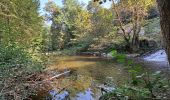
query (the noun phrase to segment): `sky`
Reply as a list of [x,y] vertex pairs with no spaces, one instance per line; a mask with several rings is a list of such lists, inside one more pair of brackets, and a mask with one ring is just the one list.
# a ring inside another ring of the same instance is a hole
[[[40,0],[40,5],[41,3],[40,8],[40,13],[43,13],[44,12],[43,9],[45,5],[45,2],[46,4],[49,0]],[[55,5],[62,6],[62,0],[52,0],[50,1],[53,1],[57,4]],[[111,5],[111,3],[107,2],[101,5],[104,6],[102,7],[109,8]],[[77,1],[82,2],[86,4],[87,5],[90,0],[79,0]]]

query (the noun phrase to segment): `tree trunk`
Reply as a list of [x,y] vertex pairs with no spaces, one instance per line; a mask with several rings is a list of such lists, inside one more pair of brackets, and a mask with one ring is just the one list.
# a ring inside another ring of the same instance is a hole
[[135,52],[139,50],[139,34],[135,34],[133,38],[132,39],[131,48],[133,52]]
[[170,0],[157,0],[158,6],[158,8],[160,12],[160,21],[163,37],[163,41],[164,39],[166,54],[167,52],[169,63],[170,61]]

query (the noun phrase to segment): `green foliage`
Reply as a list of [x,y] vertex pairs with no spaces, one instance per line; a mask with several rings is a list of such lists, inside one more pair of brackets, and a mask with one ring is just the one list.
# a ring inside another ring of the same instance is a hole
[[135,100],[143,100],[147,98],[144,98],[149,96],[149,91],[145,89],[134,87],[125,85],[125,86],[118,88],[114,91],[106,94],[99,100],[114,100],[112,99],[117,100],[132,100],[130,99]]
[[113,57],[116,57],[117,55],[117,51],[116,50],[112,50],[111,53]]
[[[147,74],[140,76],[135,76],[138,78],[142,78],[137,81],[141,84],[136,86],[135,84],[130,85],[126,85],[122,87],[120,87],[114,91],[111,95],[118,99],[122,100],[137,99],[137,100],[150,99],[156,98],[159,99],[165,98],[167,97],[162,94],[167,94],[169,90],[169,84],[167,79],[162,76],[161,76],[160,72],[155,72],[154,74],[150,74],[149,77],[151,79],[146,79],[146,76],[144,75],[148,75]],[[133,81],[136,79],[132,79]]]
[[52,35],[51,39],[52,41],[52,49],[55,50],[60,50],[64,49],[68,47],[74,46],[80,42],[82,41],[82,39],[87,37],[91,30],[91,22],[90,18],[91,16],[83,7],[78,1],[74,0],[70,1],[71,0],[64,0],[63,3],[63,7],[57,7],[54,2],[51,2],[51,1],[47,3],[45,8],[47,13],[47,15],[46,17],[52,21],[51,30],[50,28]]
[[159,18],[153,18],[155,19],[146,20],[145,27],[144,27],[146,35],[147,34],[159,33],[160,31],[160,23],[159,25],[160,21]]
[[[158,48],[163,46],[162,39],[159,37],[162,37],[161,33],[160,35],[161,31],[160,25],[159,22],[160,24],[160,19],[158,18],[155,18],[151,19],[145,21],[144,29],[145,33],[142,37],[141,35],[141,40],[144,39],[150,41],[155,41],[157,44],[157,48]],[[151,48],[146,48],[147,49],[151,50],[149,49],[156,49],[154,48],[153,48],[149,47]],[[143,48],[141,49],[145,49],[145,48]]]
[[102,8],[98,3],[91,1],[90,1],[87,7],[87,9],[92,16],[91,15],[92,28],[92,32],[94,35],[94,36],[98,38],[100,36],[102,37],[106,34],[110,34],[108,33],[113,31],[113,29],[114,25],[113,25],[112,21],[114,17],[112,11],[109,9]]
[[27,49],[22,48],[17,45],[18,44],[12,43],[14,44],[4,45],[0,45],[0,81],[0,87],[2,92],[0,94],[0,98],[1,100],[5,100],[9,99],[8,95],[8,91],[12,91],[20,93],[20,95],[19,97],[23,99],[24,98],[28,97],[30,94],[28,93],[31,93],[35,90],[28,90],[24,88],[28,87],[24,85],[26,80],[25,78],[29,76],[29,75],[34,73],[38,73],[42,71],[43,66],[42,62],[36,61],[38,60],[32,57],[35,57],[35,54],[34,56],[26,51]]
[[[52,45],[52,49],[55,50],[60,50],[72,48],[78,48],[80,47],[85,50],[91,44],[95,41],[94,38],[96,38],[104,36],[104,34],[107,34],[112,31],[113,27],[112,20],[113,18],[111,10],[106,9],[101,7],[100,5],[96,6],[92,2],[88,4],[87,11],[84,7],[83,4],[80,3],[76,0],[64,0],[63,2],[63,6],[61,7],[56,6],[54,2],[50,1],[46,4],[45,8],[46,12],[46,18],[52,21],[51,29],[50,29],[52,34],[51,39]],[[99,9],[94,11],[91,11],[91,10],[94,9]]]
[[128,100],[130,99],[135,100],[133,99],[137,100],[152,99],[156,98],[154,99],[161,99],[166,98],[168,97],[164,94],[168,94],[168,92],[170,88],[168,81],[168,80],[159,74],[158,73],[158,72],[153,73],[155,74],[151,74],[148,76],[152,79],[147,79],[147,80],[143,78],[146,77],[144,76],[135,76],[139,78],[139,77],[144,79],[142,79],[136,80],[137,79],[132,79],[132,81],[135,81],[140,83],[140,85],[135,84],[134,86],[134,83],[132,84],[125,85],[121,87],[115,88],[117,89],[112,92],[108,93],[103,96],[101,100],[112,100],[114,98],[116,100]]
[[8,95],[10,91],[13,91],[19,93],[16,95],[21,94],[21,97],[26,97],[26,94],[28,97],[29,91],[25,92],[26,87],[24,82],[26,81],[26,77],[31,74],[42,71],[42,58],[43,58],[40,52],[42,48],[42,41],[43,41],[41,32],[42,32],[43,27],[42,26],[42,16],[39,15],[39,8],[40,4],[39,0],[0,0],[0,8],[1,6],[0,13],[0,83],[0,91],[1,89],[0,98],[2,100],[11,100],[16,99],[14,95],[14,98]]
[[126,62],[121,59],[125,59],[123,55],[117,56],[117,53],[114,49],[112,52],[113,55],[116,55],[118,60],[119,61],[125,65],[125,69],[128,71],[130,78],[128,82],[124,85],[116,88],[117,89],[112,92],[108,93],[101,97],[101,100],[112,100],[113,98],[116,100],[130,100],[128,99],[136,100],[153,99],[159,99],[168,98],[168,95],[165,95],[170,91],[170,87],[169,80],[160,72],[162,71],[157,71],[153,73],[146,72],[141,66],[142,65],[138,65],[134,64],[132,60],[129,60]]
[[31,73],[33,72],[40,71],[42,67],[41,64],[35,61],[34,60],[31,56],[31,55],[26,52],[25,49],[19,47],[15,44],[11,44],[9,45],[0,45],[0,63],[1,77],[7,76],[10,77],[14,77],[16,75],[21,75],[27,73]]
[[[124,50],[127,50],[129,52],[137,52],[139,49],[139,35],[143,26],[143,23],[145,19],[145,16],[147,16],[149,8],[154,5],[155,5],[155,0],[115,0],[109,0],[112,1],[112,8],[114,13],[113,13],[116,18],[114,22],[114,26],[115,24],[118,28],[118,33],[122,33],[121,34],[124,40],[127,44],[126,46],[129,47]],[[102,3],[108,1],[106,0],[93,0],[95,1],[99,1],[99,3]],[[128,29],[127,26],[126,28],[127,24],[129,24]]]
[[[24,1],[16,0],[1,0],[0,3],[0,5],[4,5],[0,11],[0,13],[4,13],[4,15],[0,16],[0,32],[2,36],[0,37],[3,39],[1,39],[4,44],[8,44],[10,42],[18,42],[18,44],[22,44],[24,46],[28,46],[32,40],[32,36],[37,37],[40,35],[41,31],[42,21],[42,17],[39,16],[39,11],[38,13],[39,5],[39,0],[28,0]],[[10,17],[11,15],[15,17]]]
[[51,38],[50,27],[44,27],[44,29],[42,33],[42,41],[40,42],[42,47],[41,46],[41,51],[44,52],[51,51],[52,49]]
[[124,63],[126,59],[126,55],[124,54],[118,54],[117,57],[118,60],[116,60],[120,63]]
[[117,53],[117,50],[112,50],[111,53],[114,58],[116,58],[119,63],[125,63],[126,59],[126,55],[124,54]]

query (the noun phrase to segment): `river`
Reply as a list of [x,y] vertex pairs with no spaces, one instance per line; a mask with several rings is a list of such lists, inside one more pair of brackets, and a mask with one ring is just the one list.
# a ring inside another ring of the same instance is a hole
[[[57,57],[53,56],[55,57],[50,57],[50,62],[51,62],[46,70],[51,71],[72,70],[71,74],[63,78],[58,79],[58,80],[53,82],[52,84],[53,88],[47,92],[52,96],[52,100],[66,100],[62,97],[69,95],[69,99],[74,100],[98,100],[99,98],[102,94],[101,87],[103,87],[109,90],[109,88],[111,89],[124,83],[127,78],[128,75],[127,75],[126,71],[124,71],[122,66],[118,64],[116,64],[114,60],[105,58],[89,56],[67,56]],[[64,92],[63,90],[58,96],[56,91],[57,91],[64,88]],[[38,94],[38,98],[42,97]]]

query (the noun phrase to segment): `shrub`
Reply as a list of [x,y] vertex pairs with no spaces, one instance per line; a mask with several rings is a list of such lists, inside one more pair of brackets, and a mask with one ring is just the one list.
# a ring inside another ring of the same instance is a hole
[[[33,59],[32,55],[25,51],[25,49],[20,47],[15,44],[12,44],[8,45],[0,45],[0,91],[1,89],[0,96],[0,100],[3,100],[14,99],[15,95],[11,95],[10,92],[11,91],[12,91],[18,96],[22,99],[28,96],[28,95],[33,91],[25,88],[27,88],[26,83],[28,75],[32,74],[35,72],[40,72],[42,69],[42,64],[41,62],[37,62],[37,60]],[[9,98],[12,97],[11,99]]]
[[113,50],[112,53],[112,55],[116,57],[118,62],[120,62],[125,65],[125,69],[126,68],[128,73],[129,73],[130,78],[128,82],[124,85],[119,87],[116,87],[116,89],[109,93],[107,93],[100,98],[100,100],[141,100],[160,99],[164,99],[168,98],[170,89],[170,84],[168,79],[159,71],[153,73],[151,72],[147,72],[142,68],[143,67],[137,64],[134,64],[132,60],[129,60],[125,62],[125,55],[121,54],[118,54],[117,51]]
[[[33,59],[30,54],[27,53],[23,48],[19,47],[15,44],[11,44],[9,45],[0,45],[0,65],[1,75],[4,76],[5,75],[9,76],[13,76],[17,74],[19,70],[20,71],[21,71],[25,73],[28,72],[28,73],[40,70],[41,68],[41,64],[33,60]],[[21,74],[23,74],[22,72]]]
[[126,59],[126,55],[124,54],[119,53],[115,50],[112,50],[111,53],[114,59],[115,57],[119,63],[124,63]]

